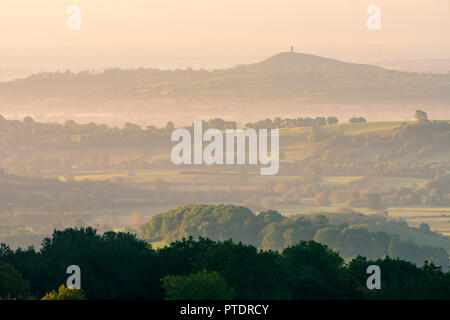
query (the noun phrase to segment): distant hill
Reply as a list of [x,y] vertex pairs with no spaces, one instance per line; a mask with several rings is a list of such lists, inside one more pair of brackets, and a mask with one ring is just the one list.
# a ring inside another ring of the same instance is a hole
[[77,73],[65,72],[36,74],[24,79],[4,83],[0,83],[0,102],[13,102],[40,99],[59,99],[68,100],[99,99],[111,101],[124,100],[141,100],[145,101],[170,99],[179,102],[189,102],[230,100],[235,101],[305,100],[310,101],[338,101],[391,102],[406,101],[450,103],[450,74],[427,74],[411,73],[388,70],[376,66],[348,63],[307,54],[283,52],[258,63],[237,66],[233,68],[212,71],[187,69],[181,70],[134,69],[130,70],[110,69],[100,73],[81,72]]
[[327,66],[331,68],[341,67],[348,68],[357,68],[375,71],[383,71],[384,69],[379,67],[370,65],[349,63],[340,61],[339,60],[326,58],[314,55],[298,53],[282,52],[266,59],[258,63],[247,65],[251,68],[262,69],[267,69],[288,68],[288,70],[303,71],[309,69],[316,70],[320,70],[323,66]]
[[[290,217],[282,216],[279,212],[272,210],[255,214],[245,207],[229,205],[187,205],[152,217],[149,222],[143,225],[141,231],[142,235],[147,241],[161,245],[167,245],[172,242],[190,237],[203,237],[221,241],[231,239],[256,246],[265,250],[281,250],[303,240],[313,240],[327,245],[337,251],[344,257],[348,258],[362,255],[373,258],[381,257],[387,254],[392,257],[399,257],[420,264],[425,260],[447,267],[449,263],[448,255],[449,239],[434,233],[427,234],[426,240],[419,230],[398,222],[388,220],[375,216],[367,216],[357,213],[345,215],[339,215],[341,221],[340,225],[335,225],[326,217],[326,213],[307,217],[301,215]],[[421,240],[419,245],[408,240],[412,238]]]

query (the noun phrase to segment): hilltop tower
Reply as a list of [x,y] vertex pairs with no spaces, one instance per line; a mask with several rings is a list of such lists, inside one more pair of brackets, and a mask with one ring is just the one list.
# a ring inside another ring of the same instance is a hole
[[294,46],[291,46],[290,49],[290,53],[294,53]]

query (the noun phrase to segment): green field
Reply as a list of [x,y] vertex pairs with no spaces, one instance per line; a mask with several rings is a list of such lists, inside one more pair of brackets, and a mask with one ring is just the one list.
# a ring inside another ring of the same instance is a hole
[[[392,129],[400,127],[404,123],[411,124],[415,122],[394,121],[389,122],[377,122],[355,123],[351,124],[349,123],[333,125],[323,126],[319,128],[324,132],[330,134],[337,133],[341,133],[349,135],[354,135],[371,132],[392,130]],[[284,128],[280,129],[280,137],[304,136],[309,132],[310,128],[308,127],[298,127],[296,128]]]
[[329,176],[322,179],[322,183],[324,184],[331,185],[341,185],[357,181],[358,181],[365,177],[359,176]]
[[394,129],[400,127],[404,123],[410,124],[415,122],[392,121],[393,122],[371,122],[363,123],[345,124],[341,124],[334,126],[326,126],[322,128],[328,133],[342,133],[348,135],[354,135],[373,132],[382,131],[386,131]]
[[416,178],[404,177],[397,177],[377,176],[373,176],[367,178],[362,181],[361,185],[360,185],[362,189],[370,189],[379,186],[384,188],[399,187],[403,186],[404,187],[411,187],[411,185],[415,183],[419,188],[422,188],[431,180],[427,179]]

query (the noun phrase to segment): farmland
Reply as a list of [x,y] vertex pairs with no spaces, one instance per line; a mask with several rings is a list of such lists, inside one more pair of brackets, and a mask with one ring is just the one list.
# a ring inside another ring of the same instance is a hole
[[[312,217],[323,214],[333,217],[333,221],[354,224],[356,220],[342,220],[350,214],[362,214],[366,216],[383,217],[389,221],[404,221],[411,227],[418,228],[425,224],[433,231],[448,236],[450,232],[447,175],[450,170],[446,150],[442,144],[426,145],[428,140],[414,134],[415,122],[364,122],[297,127],[281,127],[280,132],[280,172],[273,176],[260,176],[259,166],[245,165],[234,166],[174,165],[170,160],[170,129],[143,129],[130,123],[122,129],[93,124],[83,125],[73,123],[48,130],[45,124],[38,124],[37,131],[15,149],[6,144],[3,162],[4,173],[0,180],[0,184],[4,189],[3,209],[6,214],[0,216],[0,237],[19,247],[27,242],[35,244],[54,228],[93,225],[99,230],[130,230],[139,234],[140,225],[155,215],[187,203],[224,204],[241,204],[256,213],[274,209],[289,217],[301,215]],[[436,245],[450,250],[450,246],[435,237],[393,228],[392,232],[402,233],[403,240],[413,239],[423,245]],[[429,136],[447,130],[443,123],[426,124]],[[223,122],[216,120],[205,122],[205,126]]]

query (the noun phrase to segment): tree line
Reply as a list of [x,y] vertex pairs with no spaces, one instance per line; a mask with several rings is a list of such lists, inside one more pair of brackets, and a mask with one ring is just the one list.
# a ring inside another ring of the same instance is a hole
[[[4,299],[37,299],[42,297],[47,300],[60,299],[263,299],[450,299],[450,274],[430,263],[418,267],[412,263],[387,257],[382,259],[372,260],[359,256],[347,263],[335,252],[326,246],[313,241],[302,241],[285,249],[281,252],[259,250],[253,246],[228,240],[223,242],[202,238],[196,240],[190,238],[175,242],[169,246],[155,250],[147,243],[130,234],[109,232],[101,235],[91,228],[55,231],[51,237],[44,240],[42,249],[37,251],[33,248],[13,250],[2,244],[0,248],[0,296]],[[81,292],[72,292],[61,285],[67,280],[66,268],[74,263],[81,268]],[[366,285],[368,265],[378,265],[381,270],[381,290],[369,290]]]
[[[351,225],[344,223],[337,225],[330,223],[329,219],[323,215],[318,215],[311,219],[301,216],[289,218],[274,210],[269,210],[256,215],[246,207],[229,205],[187,205],[152,217],[149,222],[142,226],[142,237],[150,241],[159,241],[164,240],[168,243],[190,236],[210,238],[219,241],[230,239],[253,245],[261,249],[282,251],[286,248],[294,245],[300,241],[314,240],[327,245],[337,251],[345,258],[353,258],[360,254],[372,259],[381,258],[386,255],[407,260],[422,266],[426,260],[441,266],[446,269],[450,266],[448,253],[444,248],[427,245],[421,246],[409,241],[402,240],[399,236],[380,231],[376,232],[369,232],[368,227],[389,223],[380,219],[366,220],[366,225]],[[353,214],[354,220],[359,214]],[[428,228],[427,233],[433,235]]]

